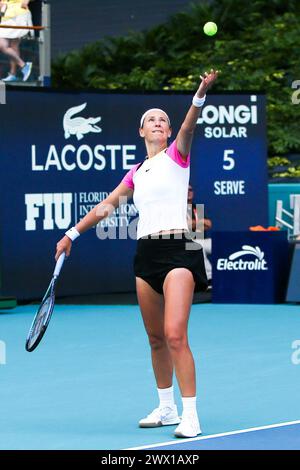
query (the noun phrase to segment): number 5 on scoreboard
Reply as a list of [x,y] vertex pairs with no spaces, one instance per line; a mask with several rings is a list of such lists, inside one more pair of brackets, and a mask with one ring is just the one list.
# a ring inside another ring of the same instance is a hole
[[227,149],[229,150],[224,150],[223,165],[223,169],[226,170],[232,170],[235,166],[235,160],[232,156],[228,156],[234,154],[234,150],[231,150]]

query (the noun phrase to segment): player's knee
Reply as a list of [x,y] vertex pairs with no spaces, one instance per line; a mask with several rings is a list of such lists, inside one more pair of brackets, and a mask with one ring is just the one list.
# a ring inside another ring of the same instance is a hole
[[150,334],[149,336],[148,334],[149,343],[152,350],[158,350],[163,348],[166,346],[166,342],[165,337],[160,335],[156,335]]
[[187,347],[188,341],[187,343],[187,338],[185,334],[175,330],[170,330],[165,332],[166,340],[167,344],[170,350],[175,352],[179,352]]

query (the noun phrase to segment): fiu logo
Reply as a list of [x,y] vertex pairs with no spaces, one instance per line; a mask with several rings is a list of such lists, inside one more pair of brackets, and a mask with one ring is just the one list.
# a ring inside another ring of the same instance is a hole
[[37,219],[43,218],[42,226],[44,230],[64,229],[68,228],[71,223],[71,213],[73,198],[72,193],[46,193],[44,194],[25,194],[26,215],[25,228],[26,231],[33,231],[37,230]]
[[[258,271],[259,270],[268,270],[267,263],[264,257],[264,253],[258,246],[254,247],[247,245],[243,245],[241,250],[234,253],[229,256],[228,259],[224,259],[220,258],[217,263],[217,270],[233,270],[237,271],[252,270]],[[254,256],[255,260],[244,260],[241,258],[247,255]]]
[[68,139],[72,135],[76,135],[77,140],[81,140],[85,134],[92,133],[99,133],[103,130],[96,125],[101,119],[101,117],[92,118],[74,117],[74,116],[82,111],[87,107],[87,103],[82,104],[82,105],[70,108],[65,114],[63,120],[63,125],[65,134],[65,138]]

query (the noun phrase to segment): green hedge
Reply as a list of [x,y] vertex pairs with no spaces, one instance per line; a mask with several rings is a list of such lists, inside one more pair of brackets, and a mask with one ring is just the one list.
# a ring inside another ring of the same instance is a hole
[[[268,125],[269,158],[279,157],[292,153],[300,153],[300,105],[292,105],[292,82],[300,79],[300,0],[260,0],[249,2],[242,0],[216,0],[208,3],[192,3],[188,12],[174,15],[169,21],[146,32],[132,32],[125,37],[111,38],[88,45],[81,49],[60,57],[53,63],[53,86],[59,88],[92,88],[117,90],[195,90],[199,81],[199,74],[213,67],[221,71],[215,91],[231,90],[261,90],[266,92],[268,101],[267,109]],[[214,37],[205,36],[202,28],[206,21],[215,21],[220,29]],[[293,166],[299,173],[300,167]]]

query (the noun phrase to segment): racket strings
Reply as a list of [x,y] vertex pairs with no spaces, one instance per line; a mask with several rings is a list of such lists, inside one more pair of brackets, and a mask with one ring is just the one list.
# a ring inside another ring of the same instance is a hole
[[28,349],[31,349],[35,347],[41,339],[45,331],[54,306],[54,295],[50,295],[45,299],[40,307],[32,326],[28,337],[27,344]]

